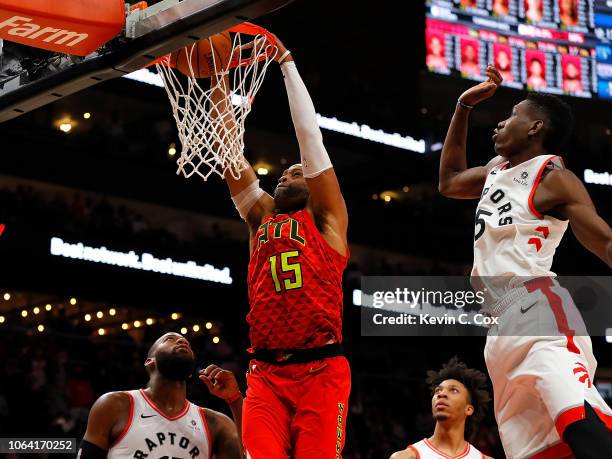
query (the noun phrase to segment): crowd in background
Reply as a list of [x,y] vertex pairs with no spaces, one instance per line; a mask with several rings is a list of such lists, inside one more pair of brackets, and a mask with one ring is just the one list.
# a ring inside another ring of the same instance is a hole
[[[71,236],[89,243],[111,244],[117,249],[124,247],[154,250],[158,253],[173,255],[205,253],[209,259],[221,261],[228,258],[228,254],[237,255],[248,253],[245,241],[229,240],[221,224],[213,224],[208,232],[200,231],[201,236],[183,240],[177,234],[151,222],[137,209],[117,202],[111,196],[93,197],[87,193],[75,191],[70,194],[56,192],[53,197],[30,185],[4,186],[0,185],[0,221],[10,229],[6,236],[26,239],[31,236],[50,235]],[[347,271],[347,277],[358,278],[362,275],[437,275],[464,274],[460,271],[453,272],[439,262],[421,265],[417,263],[394,262],[381,255],[376,255],[367,263],[350,262]]]
[[[82,439],[91,405],[102,394],[109,391],[134,389],[146,386],[148,378],[143,364],[150,343],[165,331],[155,327],[148,327],[144,333],[136,337],[129,333],[107,337],[90,338],[79,334],[27,334],[19,330],[4,332],[0,345],[0,430],[6,437],[49,437]],[[388,457],[393,451],[405,448],[408,444],[433,434],[434,421],[431,416],[430,393],[424,382],[425,372],[435,359],[412,359],[412,366],[400,365],[396,359],[412,355],[404,350],[386,351],[383,342],[359,349],[360,357],[352,359],[353,387],[350,402],[344,459],[375,459]],[[244,352],[237,352],[227,341],[216,345],[204,336],[190,337],[200,369],[212,362],[234,371],[243,389],[245,384],[243,373],[247,363]],[[501,457],[499,440],[491,415],[470,438],[476,446],[496,457]],[[222,401],[210,395],[204,385],[195,380],[188,384],[188,398],[194,403],[231,414]]]

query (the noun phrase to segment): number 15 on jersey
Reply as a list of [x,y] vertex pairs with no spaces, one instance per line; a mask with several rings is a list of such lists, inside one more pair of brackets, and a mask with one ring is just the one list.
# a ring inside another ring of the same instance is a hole
[[[277,293],[290,290],[301,288],[303,284],[301,265],[296,259],[300,255],[299,251],[295,250],[293,251],[287,251],[270,257],[270,266],[272,278]],[[280,275],[290,273],[289,277],[280,278]]]

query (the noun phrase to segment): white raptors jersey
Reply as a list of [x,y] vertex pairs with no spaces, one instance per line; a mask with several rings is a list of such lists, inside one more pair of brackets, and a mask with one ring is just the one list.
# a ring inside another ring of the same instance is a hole
[[487,457],[467,441],[464,451],[456,456],[451,456],[436,449],[428,439],[424,439],[408,447],[416,452],[419,459],[482,459]]
[[141,389],[126,392],[130,397],[130,415],[124,430],[108,451],[107,459],[114,459],[126,458],[135,459],[158,459],[162,458],[171,459],[209,459],[211,452],[211,440],[203,409],[187,401],[184,410],[177,415],[171,418],[162,413]]
[[540,213],[533,206],[533,197],[541,177],[545,169],[564,169],[561,157],[552,155],[540,155],[511,168],[507,161],[495,167],[488,174],[478,206],[476,216],[474,251],[474,265],[471,273],[474,286],[481,288],[483,283],[495,299],[501,297],[510,289],[518,286],[530,277],[556,276],[550,270],[555,252],[569,223]]

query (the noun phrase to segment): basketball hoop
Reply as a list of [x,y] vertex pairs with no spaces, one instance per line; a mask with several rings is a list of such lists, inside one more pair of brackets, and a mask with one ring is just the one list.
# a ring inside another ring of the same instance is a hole
[[[163,80],[177,126],[182,148],[177,163],[177,173],[187,178],[198,173],[205,181],[214,172],[223,178],[228,171],[236,179],[240,178],[241,172],[250,166],[243,157],[245,121],[252,108],[254,98],[262,84],[268,67],[277,51],[274,37],[266,30],[251,23],[243,23],[228,30],[223,34],[231,40],[231,51],[224,63],[217,50],[214,36],[188,46],[183,49],[154,61],[158,72]],[[200,47],[207,39],[210,52],[207,63],[200,59]],[[207,75],[211,78],[201,78],[202,65],[208,66]],[[213,93],[217,99],[223,93],[223,100],[213,101]],[[180,66],[181,58],[185,62]]]

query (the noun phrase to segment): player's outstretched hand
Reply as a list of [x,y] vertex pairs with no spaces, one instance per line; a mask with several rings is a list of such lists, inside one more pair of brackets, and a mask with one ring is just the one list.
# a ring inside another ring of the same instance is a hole
[[500,73],[493,65],[489,65],[486,70],[486,74],[488,78],[486,81],[472,87],[466,91],[459,97],[459,101],[466,105],[473,106],[491,97],[500,85],[503,79]]
[[[275,34],[272,34],[273,38],[274,37],[277,48],[277,51],[274,57],[277,63],[281,64],[280,63],[289,61],[293,60],[291,54],[286,54],[287,50],[286,46],[283,43]],[[279,61],[282,59],[282,62]]]
[[231,371],[225,370],[216,365],[212,364],[205,369],[200,371],[198,378],[204,382],[211,393],[212,394],[224,400],[230,400],[235,399],[241,393],[236,379],[234,375]]

